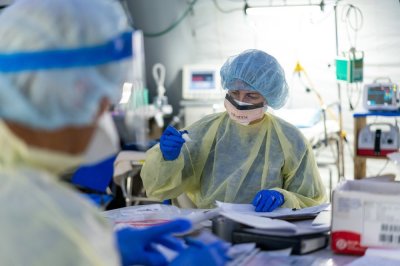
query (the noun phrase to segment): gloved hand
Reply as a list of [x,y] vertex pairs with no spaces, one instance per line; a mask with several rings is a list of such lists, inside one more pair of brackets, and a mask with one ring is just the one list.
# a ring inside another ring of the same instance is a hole
[[182,137],[182,132],[178,131],[178,130],[171,126],[168,126],[164,132],[163,133],[160,139],[160,148],[162,153],[165,160],[174,160],[179,156],[182,146],[185,141]]
[[188,248],[180,253],[169,265],[170,266],[193,265],[221,266],[226,265],[226,262],[231,259],[226,255],[229,245],[221,241],[216,241],[210,244],[206,244],[195,239],[187,238],[186,241]]
[[252,204],[256,207],[255,210],[257,212],[270,212],[281,206],[284,202],[284,198],[283,194],[277,191],[273,190],[262,190],[257,193],[252,202]]
[[174,233],[184,232],[190,229],[192,225],[189,220],[179,219],[160,225],[155,226],[144,229],[126,228],[116,231],[117,237],[117,242],[123,266],[132,265],[166,265],[167,261],[165,257],[155,248],[154,249],[153,244],[160,244],[172,250],[179,252],[185,248],[183,242],[170,235]]

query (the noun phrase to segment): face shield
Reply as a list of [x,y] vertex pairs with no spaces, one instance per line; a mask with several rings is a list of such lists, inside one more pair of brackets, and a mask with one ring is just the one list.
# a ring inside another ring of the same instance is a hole
[[85,46],[67,49],[51,49],[39,51],[26,51],[5,53],[0,51],[0,98],[2,102],[0,106],[0,117],[36,128],[51,130],[67,126],[84,126],[92,123],[98,111],[99,102],[106,97],[112,104],[118,104],[121,97],[123,83],[132,76],[132,32],[123,32],[110,40],[96,45]]
[[224,105],[227,111],[230,118],[234,121],[242,125],[248,125],[252,122],[262,118],[265,112],[264,102],[259,103],[255,104],[245,103],[247,102],[241,102],[235,99],[227,93],[225,98]]

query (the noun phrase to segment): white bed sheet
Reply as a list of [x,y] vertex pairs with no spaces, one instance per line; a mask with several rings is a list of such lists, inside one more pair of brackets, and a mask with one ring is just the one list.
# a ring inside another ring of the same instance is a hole
[[[274,116],[275,115],[281,118],[297,127],[303,134],[313,147],[319,142],[325,140],[325,132],[322,111],[321,109],[313,108],[295,108],[293,109],[281,109],[274,112]],[[327,120],[326,125],[327,135],[328,139],[333,136],[338,134],[340,131],[339,123],[335,120]]]

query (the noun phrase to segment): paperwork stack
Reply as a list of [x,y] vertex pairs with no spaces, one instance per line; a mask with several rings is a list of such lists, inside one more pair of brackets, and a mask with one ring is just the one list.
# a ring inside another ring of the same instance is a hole
[[[297,210],[285,208],[280,208],[272,212],[265,213],[255,212],[253,206],[246,206],[249,204],[238,204],[218,203],[223,212],[219,213],[223,216],[222,223],[217,225],[222,219],[213,220],[213,228],[219,229],[219,231],[214,231],[218,236],[234,243],[256,243],[259,248],[266,250],[278,250],[291,248],[293,254],[299,255],[309,253],[324,248],[328,245],[330,224],[313,225],[311,220],[304,220],[304,218],[312,216],[314,217],[320,212],[329,207],[328,204]],[[284,218],[290,220],[299,219],[302,221],[289,222],[284,220],[276,219],[276,217]],[[227,222],[226,218],[230,219]]]
[[245,243],[252,242],[256,243],[259,248],[266,250],[278,250],[290,248],[292,249],[291,254],[300,255],[307,254],[327,247],[329,240],[329,228],[312,228],[311,221],[293,222],[293,224],[297,227],[295,230],[269,230],[253,228],[243,228],[233,231],[232,238],[233,243]]

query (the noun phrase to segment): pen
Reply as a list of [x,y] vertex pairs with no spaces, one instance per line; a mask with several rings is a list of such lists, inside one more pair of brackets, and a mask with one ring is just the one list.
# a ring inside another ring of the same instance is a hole
[[187,142],[188,142],[192,141],[190,137],[189,136],[189,132],[186,130],[182,130],[184,131],[180,131],[182,138]]
[[209,220],[219,215],[219,213],[223,210],[220,208],[214,208],[216,209],[212,209],[201,212],[198,212],[188,216],[187,218],[194,224],[197,224],[204,221]]

